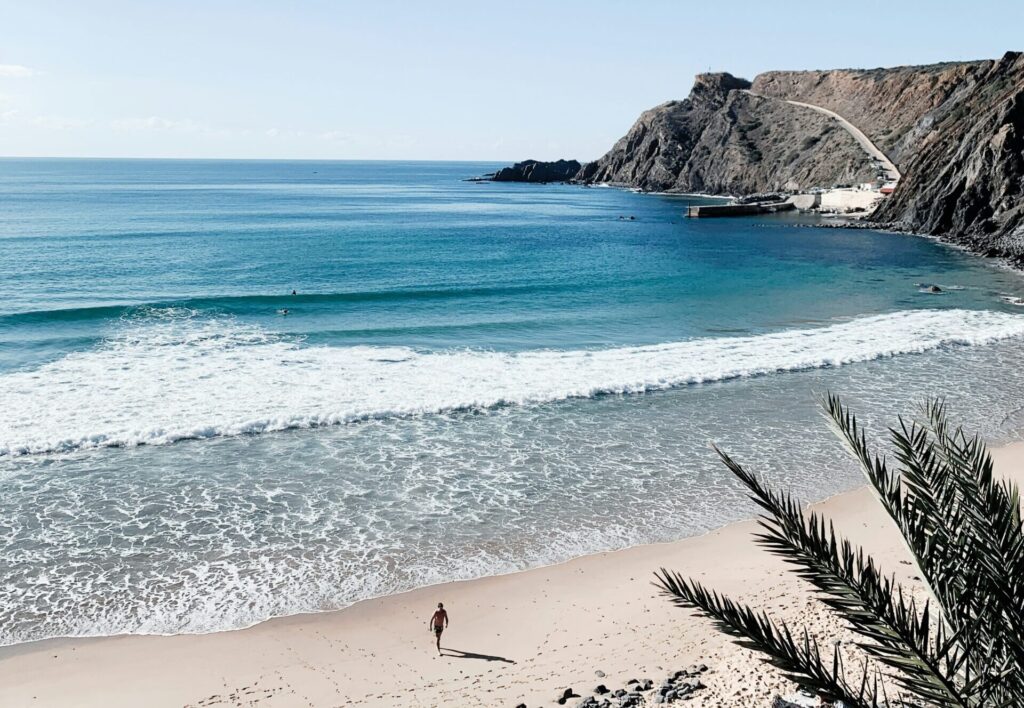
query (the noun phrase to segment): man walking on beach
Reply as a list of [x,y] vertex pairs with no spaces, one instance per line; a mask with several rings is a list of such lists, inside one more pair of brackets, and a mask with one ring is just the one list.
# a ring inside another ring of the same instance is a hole
[[444,608],[443,603],[439,602],[436,610],[433,614],[427,626],[433,629],[436,637],[436,644],[439,656],[441,654],[440,639],[444,629],[448,624],[448,615]]

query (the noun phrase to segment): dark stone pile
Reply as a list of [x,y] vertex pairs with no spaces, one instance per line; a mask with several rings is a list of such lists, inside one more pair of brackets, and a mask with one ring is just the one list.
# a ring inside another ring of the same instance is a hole
[[[557,705],[570,705],[574,708],[638,708],[657,705],[670,704],[677,701],[689,700],[697,692],[707,687],[699,679],[708,669],[707,665],[701,664],[671,673],[657,687],[652,679],[631,679],[624,687],[612,690],[602,683],[593,688],[590,696],[582,697],[571,688],[564,689],[554,698]],[[515,708],[526,708],[525,704],[521,704]],[[571,703],[569,702],[577,698],[581,700]],[[598,676],[603,677],[602,673],[598,671]]]

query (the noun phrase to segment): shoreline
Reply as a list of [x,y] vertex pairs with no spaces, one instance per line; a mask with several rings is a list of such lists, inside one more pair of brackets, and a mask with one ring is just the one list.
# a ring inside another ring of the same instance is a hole
[[[934,234],[916,230],[901,222],[870,221],[871,212],[863,214],[845,213],[820,213],[800,212],[830,220],[822,224],[801,224],[801,226],[858,230],[869,230],[896,235],[914,236],[926,239],[993,263],[998,267],[1007,269],[1018,274],[1024,274],[1024,257],[1016,256],[1003,252],[989,252],[974,248],[969,244],[952,240],[952,233]],[[623,183],[604,182],[600,183],[577,182],[571,180],[559,184],[589,188],[603,188],[618,189],[644,195],[676,197],[691,197],[734,200],[743,195],[724,195],[720,194],[646,190]]]
[[[671,606],[652,586],[653,572],[662,566],[680,571],[798,625],[804,618],[823,642],[849,636],[782,563],[752,544],[756,523],[746,519],[697,536],[584,556],[560,563],[503,574],[429,586],[358,602],[343,609],[275,618],[241,629],[206,634],[152,635],[48,639],[0,648],[0,705],[9,706],[257,705],[262,706],[325,705],[553,705],[557,693],[570,686],[585,697],[597,682],[616,689],[632,678],[655,680],[692,664],[707,664],[706,689],[694,694],[691,705],[719,705],[722,700],[744,705],[767,705],[775,693],[792,693],[792,685],[698,618]],[[863,486],[810,505],[834,518],[839,529],[868,549],[885,568],[913,587],[912,566],[903,564],[903,545],[868,488]],[[460,651],[438,659],[431,635],[422,630],[436,601],[444,601],[453,621],[441,644]],[[991,449],[999,472],[1024,478],[1024,441]]]

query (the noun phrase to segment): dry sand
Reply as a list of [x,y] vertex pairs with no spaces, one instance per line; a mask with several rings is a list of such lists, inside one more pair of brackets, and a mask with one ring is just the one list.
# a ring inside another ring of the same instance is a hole
[[[104,638],[49,641],[0,650],[0,706],[440,706],[551,706],[558,691],[570,685],[585,697],[598,682],[616,689],[631,678],[661,680],[670,672],[698,662],[712,667],[690,706],[763,706],[778,692],[789,693],[793,687],[747,651],[733,646],[704,621],[670,605],[651,585],[653,571],[662,565],[680,571],[796,624],[810,623],[825,646],[848,634],[813,601],[806,586],[786,572],[784,564],[752,545],[753,522],[742,522],[696,538],[585,557],[559,565],[502,576],[436,586],[357,604],[341,611],[273,620],[245,630],[194,636]],[[868,547],[884,566],[912,584],[913,570],[897,535],[866,487],[825,500],[816,507],[835,519],[838,530]],[[444,601],[452,621],[441,642],[450,655],[438,658],[426,623],[437,601]],[[1015,475],[1024,469],[1024,443],[993,451],[1001,473]]]

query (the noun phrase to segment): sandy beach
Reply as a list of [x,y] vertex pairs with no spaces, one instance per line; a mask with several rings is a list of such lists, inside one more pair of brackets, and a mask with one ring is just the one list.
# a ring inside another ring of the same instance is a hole
[[[673,607],[651,587],[652,572],[661,566],[679,570],[795,624],[808,623],[824,645],[850,636],[812,600],[806,587],[785,572],[783,564],[752,545],[753,522],[740,522],[696,538],[579,558],[562,564],[507,575],[435,586],[364,602],[339,611],[278,619],[239,631],[174,637],[140,636],[49,641],[6,648],[0,654],[0,705],[7,706],[514,706],[549,706],[567,686],[586,697],[599,682],[614,690],[633,678],[660,681],[669,673],[693,664],[708,664],[704,688],[689,705],[768,705],[773,695],[791,693],[794,687],[747,651],[733,646],[703,621]],[[866,487],[824,500],[816,507],[834,519],[840,531],[869,548],[884,567],[912,586],[916,583],[899,539]],[[445,656],[437,657],[426,621],[438,600],[450,610],[451,625],[442,638]],[[1013,444],[993,451],[999,470],[1015,477],[1024,467],[1024,444]]]

